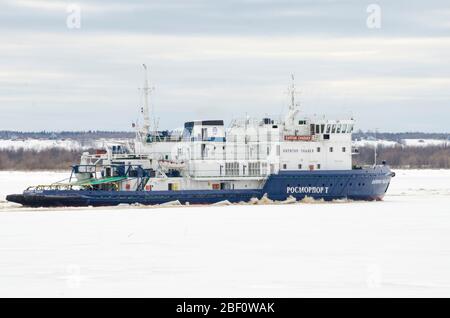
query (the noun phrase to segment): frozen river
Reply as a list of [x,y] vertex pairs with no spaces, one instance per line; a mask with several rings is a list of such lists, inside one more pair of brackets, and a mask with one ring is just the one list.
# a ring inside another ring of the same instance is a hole
[[0,296],[40,297],[55,296],[68,297],[91,296],[216,297],[294,297],[443,296],[450,297],[450,171],[446,170],[397,171],[384,202],[299,203],[291,205],[150,208],[141,207],[40,209],[23,208],[4,202],[5,194],[21,192],[26,186],[63,179],[67,174],[52,172],[0,172]]

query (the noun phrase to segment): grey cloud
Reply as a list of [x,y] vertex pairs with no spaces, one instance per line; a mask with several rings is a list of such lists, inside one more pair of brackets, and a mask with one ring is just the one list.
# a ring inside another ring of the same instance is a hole
[[138,89],[142,81],[141,62],[151,64],[151,78],[156,88],[153,100],[162,128],[178,127],[186,120],[198,118],[223,118],[227,120],[247,113],[253,116],[273,115],[278,117],[287,103],[286,90],[290,73],[294,72],[302,93],[301,98],[304,111],[308,113],[327,113],[338,116],[355,115],[361,129],[448,131],[450,91],[450,38],[445,19],[450,8],[446,1],[380,1],[383,22],[380,30],[366,29],[366,6],[373,1],[151,1],[82,1],[82,29],[69,31],[65,25],[67,1],[58,2],[18,0],[3,3],[0,12],[0,105],[3,115],[0,119],[1,129],[47,130],[56,129],[128,129],[138,115],[138,106],[141,102]]
[[[269,35],[291,34],[296,35],[314,34],[341,35],[363,35],[370,36],[370,30],[366,29],[367,6],[374,1],[241,1],[237,0],[227,1],[160,1],[129,1],[125,2],[111,1],[81,1],[83,32],[108,32],[123,31],[158,34],[185,34],[256,35],[260,34]],[[411,35],[434,36],[448,34],[448,28],[440,13],[450,9],[450,4],[445,1],[384,1],[375,1],[382,7],[383,28],[377,33],[387,36]],[[56,1],[59,5],[46,5],[50,0],[36,0],[37,5],[31,0],[19,0],[14,2],[9,0],[0,12],[1,24],[4,28],[23,29],[31,28],[35,30],[61,32],[66,32],[65,21],[67,15],[63,6],[72,2],[66,1]],[[444,21],[440,24],[435,22],[440,16]]]

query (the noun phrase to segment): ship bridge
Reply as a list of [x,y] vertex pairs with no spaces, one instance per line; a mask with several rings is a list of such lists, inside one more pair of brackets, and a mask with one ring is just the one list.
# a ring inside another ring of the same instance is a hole
[[338,140],[347,139],[352,134],[354,127],[354,120],[352,119],[339,120],[317,119],[304,118],[298,120],[293,124],[285,126],[283,141],[311,141],[334,140]]
[[202,121],[193,121],[187,122],[184,124],[183,141],[212,141],[225,142],[224,120],[204,120]]

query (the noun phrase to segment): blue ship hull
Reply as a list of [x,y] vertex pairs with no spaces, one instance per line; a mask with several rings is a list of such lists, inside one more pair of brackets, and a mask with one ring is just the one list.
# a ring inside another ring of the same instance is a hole
[[381,200],[384,196],[394,175],[388,166],[378,166],[370,169],[361,169],[338,171],[282,171],[278,174],[269,176],[262,189],[216,190],[149,191],[115,191],[81,190],[37,190],[25,191],[21,194],[8,195],[6,199],[9,201],[19,203],[25,206],[38,207],[73,206],[113,206],[121,204],[132,204],[155,205],[177,200],[181,203],[200,204],[210,204],[226,200],[233,203],[242,201],[246,202],[253,198],[262,198],[265,194],[272,200],[284,200],[291,196],[299,200],[307,196],[316,199],[330,200],[347,198],[354,200]]

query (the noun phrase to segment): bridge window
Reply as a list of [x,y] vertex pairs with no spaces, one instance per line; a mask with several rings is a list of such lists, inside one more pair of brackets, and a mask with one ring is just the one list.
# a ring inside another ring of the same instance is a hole
[[347,124],[344,124],[342,127],[342,133],[346,133],[347,128]]
[[328,135],[331,131],[331,125],[326,125],[326,132]]
[[325,126],[323,123],[321,126],[321,133],[323,134],[325,131]]
[[320,125],[316,125],[316,134],[320,134]]
[[332,127],[332,132],[333,134],[336,133],[336,124],[333,124]]
[[337,127],[336,133],[340,133],[341,131],[341,124],[338,124]]

